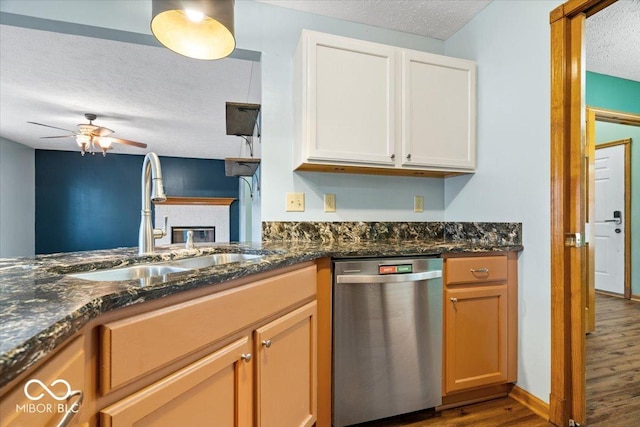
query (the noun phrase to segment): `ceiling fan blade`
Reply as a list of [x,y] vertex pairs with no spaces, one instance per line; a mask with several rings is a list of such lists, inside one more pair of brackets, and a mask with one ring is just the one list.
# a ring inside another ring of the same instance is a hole
[[102,137],[107,136],[113,133],[114,133],[114,131],[110,129],[103,127],[99,127],[91,131],[93,135]]
[[74,131],[66,129],[53,126],[39,123],[35,122],[28,121],[27,123],[28,123],[45,127],[61,130],[73,133],[75,133]]
[[70,134],[72,135],[55,136],[40,137],[42,138],[40,139],[44,139],[61,138],[69,138],[77,136],[74,134]]
[[147,144],[129,140],[119,138],[111,137],[104,137],[104,139],[106,139],[112,142],[133,146],[141,148],[147,148]]

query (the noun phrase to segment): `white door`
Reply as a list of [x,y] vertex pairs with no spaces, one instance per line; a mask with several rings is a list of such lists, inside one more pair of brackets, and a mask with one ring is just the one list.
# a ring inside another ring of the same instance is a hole
[[604,148],[596,148],[595,167],[595,205],[595,289],[624,295],[624,282],[625,238],[624,234],[625,188],[624,178],[625,174],[625,145],[616,145]]

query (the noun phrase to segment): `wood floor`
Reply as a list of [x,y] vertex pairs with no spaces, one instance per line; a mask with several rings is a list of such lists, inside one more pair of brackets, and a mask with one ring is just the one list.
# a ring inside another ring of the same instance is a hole
[[596,331],[587,336],[587,426],[612,427],[640,426],[640,303],[606,295],[596,294]]
[[438,413],[425,411],[373,422],[358,424],[358,427],[426,427],[438,426],[447,427],[496,427],[501,426],[552,427],[552,425],[525,407],[509,397],[506,397],[459,408],[446,410]]

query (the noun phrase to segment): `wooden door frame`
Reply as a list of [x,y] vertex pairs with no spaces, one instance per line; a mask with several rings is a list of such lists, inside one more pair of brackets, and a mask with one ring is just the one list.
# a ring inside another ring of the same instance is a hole
[[549,421],[558,426],[568,426],[570,418],[582,424],[586,421],[585,338],[586,277],[586,247],[570,246],[571,242],[567,240],[568,234],[580,233],[584,237],[586,208],[585,113],[584,27],[586,18],[615,2],[615,0],[570,0],[550,12],[551,42],[551,317],[551,392],[549,398]]

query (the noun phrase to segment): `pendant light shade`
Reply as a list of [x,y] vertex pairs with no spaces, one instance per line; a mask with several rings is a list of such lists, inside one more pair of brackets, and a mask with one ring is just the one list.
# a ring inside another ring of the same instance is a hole
[[234,0],[152,0],[152,12],[151,31],[161,44],[177,53],[191,58],[209,60],[225,58],[235,49],[234,26]]

